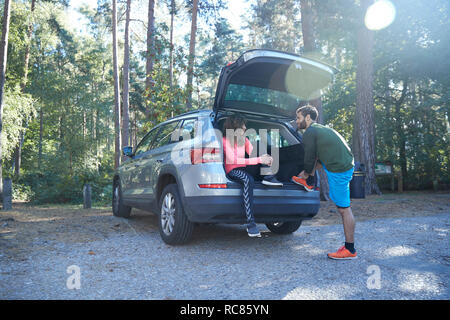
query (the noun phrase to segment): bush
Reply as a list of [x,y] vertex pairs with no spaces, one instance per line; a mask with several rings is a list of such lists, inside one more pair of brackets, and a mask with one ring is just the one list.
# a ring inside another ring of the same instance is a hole
[[77,175],[68,175],[46,174],[37,172],[23,174],[20,178],[13,182],[14,193],[13,194],[13,200],[19,200],[30,201],[35,204],[54,203],[64,203],[79,204],[83,203],[83,186],[87,183],[91,184],[92,192],[92,201],[95,202],[105,204],[110,202],[112,197],[112,177],[108,174],[103,175],[95,172],[83,172]]
[[12,186],[13,191],[12,194],[13,199],[17,201],[31,201],[34,197],[35,196],[30,186],[26,185],[22,185],[17,183],[13,183]]

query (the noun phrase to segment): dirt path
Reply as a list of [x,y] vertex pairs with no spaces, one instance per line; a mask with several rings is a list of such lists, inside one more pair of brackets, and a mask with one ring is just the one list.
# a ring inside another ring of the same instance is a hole
[[[124,219],[119,220],[112,216],[111,208],[106,207],[86,210],[79,206],[30,206],[24,203],[15,203],[11,211],[0,211],[0,255],[6,255],[11,258],[19,259],[32,247],[34,251],[52,242],[75,243],[85,243],[105,239],[117,234],[135,233],[140,224],[154,226],[153,230],[157,230],[157,221],[154,216],[140,210],[133,210],[133,217],[132,226]],[[352,208],[357,222],[378,218],[394,218],[403,217],[426,216],[450,212],[450,193],[407,192],[402,194],[385,194],[381,196],[369,196],[365,199],[353,199]],[[313,219],[304,222],[304,226],[315,226],[341,224],[341,218],[335,206],[330,202],[322,202],[320,211]],[[142,229],[146,233],[147,228]]]
[[[380,196],[373,195],[369,196],[364,199],[352,199],[352,210],[355,217],[356,221],[364,221],[377,218],[392,218],[405,217],[426,216],[450,212],[450,192],[435,193],[431,192],[406,192],[401,194],[395,193],[386,193]],[[321,202],[321,208],[318,214],[310,221],[305,221],[304,225],[324,225],[337,224],[341,223],[341,218],[335,206],[332,202]]]

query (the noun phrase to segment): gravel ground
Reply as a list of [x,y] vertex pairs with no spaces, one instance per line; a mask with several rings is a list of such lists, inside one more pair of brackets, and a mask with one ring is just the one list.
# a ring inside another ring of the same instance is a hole
[[[337,249],[342,242],[343,233],[341,224],[319,225],[306,222],[295,234],[283,236],[272,234],[262,224],[263,237],[258,239],[248,238],[243,225],[209,225],[196,227],[192,241],[188,245],[173,247],[165,245],[160,238],[155,216],[136,210],[129,220],[114,217],[106,210],[73,210],[65,215],[60,214],[61,209],[43,209],[0,216],[0,299],[250,299],[450,299],[450,257],[448,235],[450,228],[450,212],[447,205],[443,213],[424,216],[357,220],[356,237],[359,259],[349,261],[334,261],[327,258],[326,253]],[[80,273],[80,289],[68,289],[67,282],[75,277],[70,266],[78,266]],[[90,222],[84,226],[81,220]]]

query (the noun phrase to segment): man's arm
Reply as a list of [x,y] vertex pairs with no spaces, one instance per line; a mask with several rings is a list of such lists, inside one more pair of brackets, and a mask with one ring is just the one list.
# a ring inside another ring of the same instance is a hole
[[308,174],[308,175],[312,175],[314,172],[315,167],[317,158],[317,153],[316,136],[314,128],[309,128],[309,130],[307,130],[303,136],[304,152],[305,150],[304,159],[304,172]]

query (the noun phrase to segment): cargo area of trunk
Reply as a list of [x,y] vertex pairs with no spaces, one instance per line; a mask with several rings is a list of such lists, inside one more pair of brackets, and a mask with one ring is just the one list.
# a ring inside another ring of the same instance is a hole
[[[247,129],[255,129],[256,133],[261,129],[265,129],[269,132],[274,129],[278,129],[280,138],[279,139],[278,149],[279,155],[279,167],[277,173],[275,174],[278,180],[283,183],[283,189],[289,190],[293,189],[302,189],[302,187],[291,182],[291,177],[300,173],[303,169],[304,150],[301,141],[300,143],[301,138],[286,125],[278,121],[272,121],[248,116],[250,117],[246,117],[247,121],[246,125]],[[264,185],[261,182],[263,177],[257,173],[253,175],[255,179],[255,188],[281,188],[279,187],[271,187]],[[222,131],[223,136],[226,136],[223,127],[226,116],[221,116],[216,123],[215,128]],[[260,141],[248,137],[257,149],[259,155],[261,155],[260,148]],[[308,180],[308,184],[311,185],[317,186],[316,178],[311,176]],[[235,182],[230,182],[228,187],[233,188],[233,187],[240,188],[239,184]],[[270,143],[267,147],[267,153],[272,154]],[[254,172],[258,170],[253,170]]]

